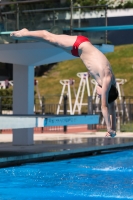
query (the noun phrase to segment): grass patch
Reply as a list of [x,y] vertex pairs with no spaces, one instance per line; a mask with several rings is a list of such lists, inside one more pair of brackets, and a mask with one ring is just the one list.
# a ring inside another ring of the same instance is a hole
[[121,124],[120,130],[122,131],[120,132],[133,132],[133,124],[132,123],[129,123],[125,124]]

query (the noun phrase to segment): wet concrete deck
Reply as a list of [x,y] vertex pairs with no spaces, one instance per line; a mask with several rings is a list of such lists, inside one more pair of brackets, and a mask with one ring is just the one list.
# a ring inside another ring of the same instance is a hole
[[34,134],[34,145],[28,146],[13,146],[12,143],[12,134],[1,134],[0,137],[0,167],[4,167],[23,164],[33,162],[52,161],[60,159],[65,159],[75,157],[91,155],[94,155],[101,152],[102,151],[125,148],[132,148],[133,146],[133,133],[121,133],[117,134],[117,137],[113,138],[107,138],[105,137],[105,133],[84,133],[72,134],[74,133],[68,134],[48,134],[44,133],[46,134]]

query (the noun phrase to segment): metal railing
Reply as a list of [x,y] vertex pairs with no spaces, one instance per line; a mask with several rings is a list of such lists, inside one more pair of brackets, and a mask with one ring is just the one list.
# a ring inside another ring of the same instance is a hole
[[[45,1],[41,0],[35,0],[34,1],[30,1],[8,2],[2,2],[1,1],[0,6],[5,6],[6,9],[1,10],[1,12],[0,17],[1,15],[0,31],[6,31],[4,32],[10,31],[19,30],[25,27],[29,29],[30,30],[36,30],[45,29],[49,31],[55,31],[54,27],[56,26],[56,30],[58,29],[60,35],[60,29],[62,29],[63,33],[68,34],[73,34],[73,29],[74,27],[97,26],[107,26],[107,5],[91,6],[74,6],[72,0],[70,6],[71,7],[57,8],[51,8],[45,9],[44,5]],[[95,44],[107,43],[107,31],[103,32],[99,32],[81,33],[84,35],[90,38],[91,42]],[[8,36],[10,35],[1,35],[2,40],[3,44],[5,40],[10,43],[11,42],[15,42]],[[91,16],[94,10],[95,11],[95,15],[96,16],[92,17]],[[8,7],[9,5],[13,7],[11,11],[11,7]],[[75,34],[80,34],[80,32],[79,32]]]

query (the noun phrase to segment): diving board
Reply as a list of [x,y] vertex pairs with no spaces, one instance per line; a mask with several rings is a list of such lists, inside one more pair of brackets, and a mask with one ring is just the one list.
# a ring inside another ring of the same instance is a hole
[[[82,32],[95,31],[104,31],[119,30],[126,30],[133,29],[133,24],[129,25],[122,25],[108,26],[101,26],[87,27],[73,28],[72,29],[73,31],[77,31],[78,33],[78,31]],[[0,35],[9,35],[14,31],[8,31],[6,32],[0,32]],[[68,28],[64,28],[66,29],[62,29],[66,31],[67,30],[71,30]]]
[[73,125],[92,124],[98,124],[99,122],[99,115],[71,115],[63,116],[59,115],[51,116],[45,116],[43,115],[39,116],[31,115],[27,116],[21,115],[23,116],[7,115],[1,115],[0,118],[0,129],[17,129],[30,128],[39,127],[58,126],[64,126]]
[[133,29],[133,25],[118,25],[116,26],[104,26],[90,27],[85,27],[77,28],[73,28],[73,31],[77,32],[81,31],[79,32],[83,32],[98,31],[110,31],[117,30],[115,31],[120,30],[126,30]]
[[9,35],[14,31],[7,31],[5,32],[0,32],[0,35]]

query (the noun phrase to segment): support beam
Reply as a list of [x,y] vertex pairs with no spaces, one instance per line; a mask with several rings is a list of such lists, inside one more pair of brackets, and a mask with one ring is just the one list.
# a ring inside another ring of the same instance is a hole
[[[14,63],[13,68],[13,81],[14,85],[13,90],[13,113],[16,114],[33,114],[34,104],[34,68],[33,66],[15,65]],[[27,128],[23,129],[17,129],[13,130],[13,145],[33,145],[33,128]]]

